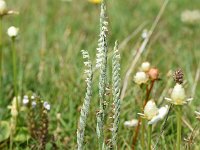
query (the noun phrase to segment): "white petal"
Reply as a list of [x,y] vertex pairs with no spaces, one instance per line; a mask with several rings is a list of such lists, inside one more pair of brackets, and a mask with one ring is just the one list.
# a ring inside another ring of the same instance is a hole
[[158,114],[162,120],[167,114],[169,109],[169,108],[168,104],[167,106],[166,104],[165,106],[160,108],[159,110],[159,114]]
[[156,123],[160,120],[161,120],[160,116],[158,115],[154,117],[148,122],[148,125],[151,125]]
[[138,120],[136,119],[132,119],[134,120],[126,121],[124,122],[124,126],[131,127],[136,127],[138,124]]

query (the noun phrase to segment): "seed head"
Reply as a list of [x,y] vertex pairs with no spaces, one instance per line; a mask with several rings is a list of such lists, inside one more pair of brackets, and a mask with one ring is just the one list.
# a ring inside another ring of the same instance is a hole
[[180,69],[178,69],[174,72],[173,77],[175,82],[179,84],[182,84],[183,83],[183,79],[184,75],[182,70]]

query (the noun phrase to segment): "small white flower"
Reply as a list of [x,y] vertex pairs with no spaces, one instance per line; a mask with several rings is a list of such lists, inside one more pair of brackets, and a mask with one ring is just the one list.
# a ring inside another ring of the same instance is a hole
[[166,106],[159,108],[161,109],[158,109],[154,101],[153,100],[149,100],[145,106],[144,110],[144,114],[138,113],[140,115],[144,118],[147,118],[145,119],[149,120],[148,124],[151,125],[156,123],[161,120],[165,117],[167,113],[169,108],[167,104]]
[[2,15],[6,12],[7,8],[6,2],[4,0],[0,0],[0,15]]
[[50,104],[49,103],[45,101],[43,104],[43,105],[46,110],[50,110]]
[[141,70],[145,72],[149,71],[150,67],[150,63],[148,62],[143,62],[141,66]]
[[131,119],[133,120],[126,121],[124,122],[124,126],[129,127],[136,127],[138,124],[138,120],[136,119]]
[[165,99],[175,105],[180,105],[187,104],[190,100],[191,102],[192,98],[188,99],[186,99],[185,91],[182,85],[177,83],[174,87],[171,94],[171,98],[165,98]]
[[146,83],[148,80],[148,75],[144,72],[137,72],[135,76],[134,75],[134,79],[135,83],[139,84],[139,85],[143,83]]
[[158,109],[154,101],[153,100],[149,100],[145,106],[144,109],[144,114],[148,120],[150,120],[155,116],[158,114]]
[[35,98],[34,94],[33,96],[32,94],[31,99],[34,100]]
[[148,30],[146,29],[144,29],[141,36],[142,36],[143,39],[146,39],[148,35]]
[[28,104],[29,100],[27,95],[25,95],[23,99],[23,104],[26,105]]
[[169,106],[168,105],[164,105],[166,106],[160,108],[158,111],[158,115],[154,116],[148,123],[149,124],[154,124],[163,119],[167,114],[169,110]]
[[7,32],[8,36],[12,38],[17,36],[19,30],[20,29],[13,26],[12,26],[8,28]]
[[37,104],[36,101],[32,101],[32,104],[31,104],[33,108],[35,108]]

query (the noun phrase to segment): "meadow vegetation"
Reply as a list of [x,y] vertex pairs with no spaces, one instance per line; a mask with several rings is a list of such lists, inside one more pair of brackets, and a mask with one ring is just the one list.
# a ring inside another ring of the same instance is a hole
[[[6,0],[8,10],[12,12],[1,12],[0,41],[1,61],[0,112],[0,149],[14,149],[18,150],[25,149],[92,149],[154,149],[171,150],[175,149],[200,150],[200,143],[200,69],[200,0],[191,1],[185,0],[154,0],[150,1],[142,0],[105,0],[106,9],[102,12],[103,7],[98,2],[83,0],[36,0],[32,1],[22,0]],[[6,30],[12,26],[18,27],[15,29]]]

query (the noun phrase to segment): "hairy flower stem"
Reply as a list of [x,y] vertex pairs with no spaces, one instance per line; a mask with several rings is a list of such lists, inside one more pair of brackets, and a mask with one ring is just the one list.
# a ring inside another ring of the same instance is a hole
[[16,58],[16,54],[15,43],[15,39],[13,36],[12,41],[12,56],[13,70],[13,82],[14,90],[14,94],[16,98],[16,102],[17,112],[19,109],[18,96],[17,81],[17,73]]
[[2,26],[3,18],[4,17],[0,16],[0,98],[2,98],[2,92],[3,94],[2,87],[2,78],[3,74],[2,69],[3,57],[2,42]]
[[181,148],[181,118],[182,112],[181,107],[183,106],[177,106],[176,116],[177,118],[177,143],[176,150],[180,150]]
[[152,129],[152,125],[149,125],[148,128],[148,150],[151,150],[151,141]]
[[[140,126],[142,119],[141,121],[141,117],[139,117],[137,126],[135,130],[135,135],[133,137],[132,150],[134,150],[137,142],[137,138],[139,133]],[[153,88],[154,84],[156,80],[152,80],[149,89],[147,84],[146,93],[146,97],[142,108],[143,110],[145,106],[148,101],[150,94]]]

